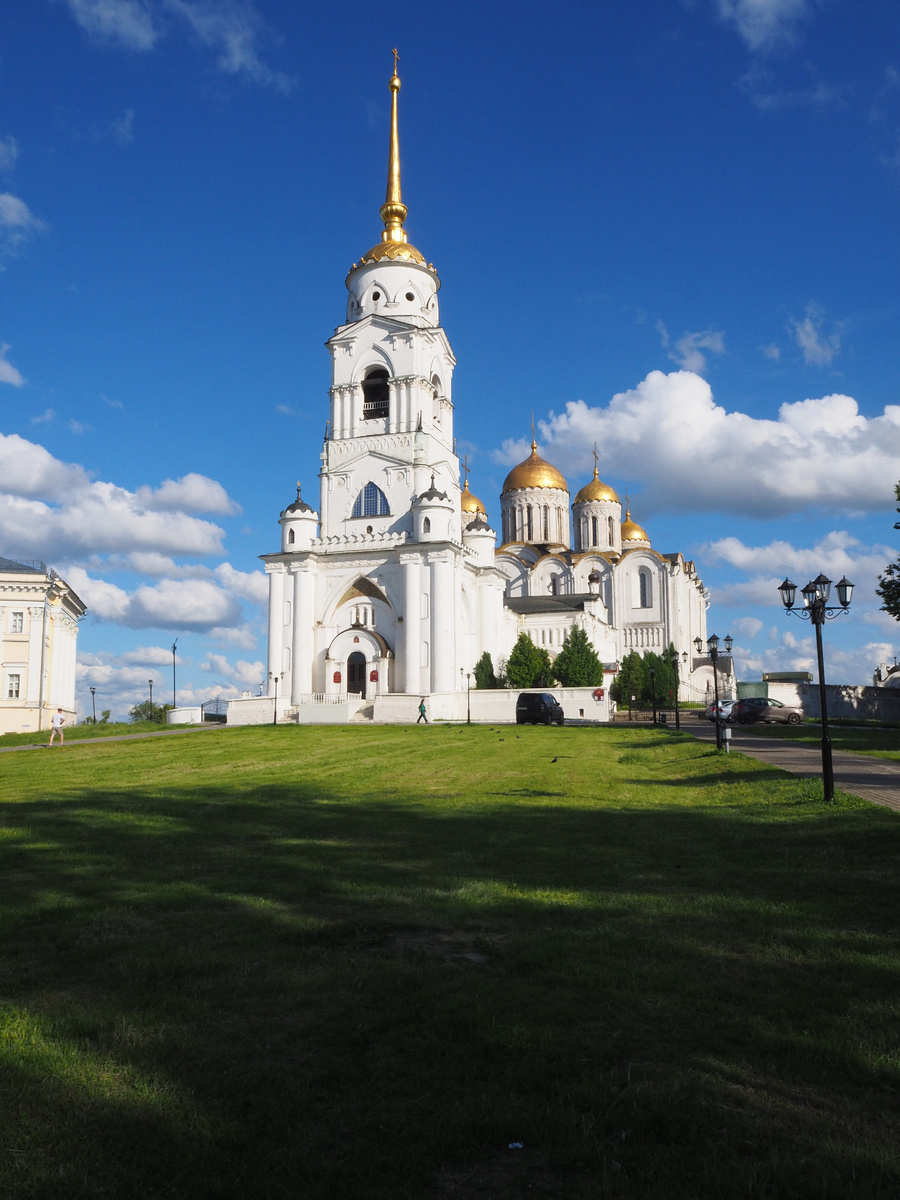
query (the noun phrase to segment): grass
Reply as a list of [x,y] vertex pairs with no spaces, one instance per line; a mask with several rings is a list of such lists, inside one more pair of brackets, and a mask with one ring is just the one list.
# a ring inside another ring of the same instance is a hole
[[[900,727],[872,724],[861,727],[835,725],[829,720],[829,733],[833,749],[894,760],[900,760]],[[764,724],[740,725],[740,730],[759,736],[774,737],[816,746],[821,744],[822,728],[820,723],[796,727]]]
[[[168,726],[159,722],[139,721],[137,722],[115,722],[91,724],[66,725],[63,730],[66,744],[72,741],[109,737],[126,734],[147,733],[157,733],[172,729],[195,730],[202,726]],[[0,748],[12,746],[49,744],[50,735],[49,716],[45,730],[0,735]]]
[[61,753],[4,755],[0,831],[0,1056],[0,1194],[5,1198],[153,1197],[349,1200],[476,1198],[892,1197],[900,1185],[897,1148],[900,966],[897,938],[898,816],[844,795],[826,807],[817,784],[659,729],[435,727],[239,728],[215,736],[73,746]]

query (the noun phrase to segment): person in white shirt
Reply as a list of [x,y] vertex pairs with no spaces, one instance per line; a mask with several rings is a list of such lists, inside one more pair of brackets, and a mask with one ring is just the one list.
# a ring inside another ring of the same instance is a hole
[[51,733],[49,745],[52,746],[55,737],[58,735],[60,746],[64,744],[63,726],[65,722],[65,718],[60,707],[55,714],[53,714],[51,721]]

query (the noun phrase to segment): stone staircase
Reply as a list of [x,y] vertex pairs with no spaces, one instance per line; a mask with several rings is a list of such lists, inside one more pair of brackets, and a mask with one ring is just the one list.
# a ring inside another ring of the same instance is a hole
[[367,723],[372,721],[374,717],[374,702],[370,703],[364,703],[350,718],[350,723]]

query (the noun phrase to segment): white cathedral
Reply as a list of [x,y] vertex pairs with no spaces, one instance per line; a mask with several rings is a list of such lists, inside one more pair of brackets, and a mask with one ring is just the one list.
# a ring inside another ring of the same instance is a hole
[[708,676],[708,659],[696,660],[692,640],[706,637],[707,594],[692,562],[654,550],[646,532],[625,513],[616,492],[594,474],[571,503],[567,482],[559,471],[539,455],[533,439],[531,454],[508,474],[500,498],[500,546],[484,505],[461,481],[453,428],[452,377],[456,360],[439,318],[437,271],[407,239],[400,183],[397,105],[400,82],[395,69],[389,85],[392,97],[388,182],[381,238],[349,271],[346,321],[327,342],[331,357],[330,419],[321,457],[318,511],[298,496],[280,515],[281,550],[262,556],[269,579],[267,693],[283,702],[281,711],[355,694],[358,699],[400,694],[420,696],[465,692],[475,663],[487,650],[497,671],[523,630],[553,658],[573,624],[584,627],[602,662],[612,669],[631,649],[662,651],[672,644],[687,664],[681,673],[684,687],[695,671]]

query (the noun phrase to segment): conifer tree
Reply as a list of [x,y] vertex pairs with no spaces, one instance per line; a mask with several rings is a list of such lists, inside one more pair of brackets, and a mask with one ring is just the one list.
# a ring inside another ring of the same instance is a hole
[[578,626],[572,626],[567,633],[560,651],[552,665],[553,673],[557,681],[563,686],[569,687],[592,686],[601,686],[603,682],[603,667],[584,629]]
[[521,632],[511,652],[506,665],[506,675],[509,686],[513,688],[523,688],[543,686],[549,683],[551,678],[550,660],[546,650],[537,649],[527,632]]
[[476,689],[493,689],[498,686],[498,682],[494,672],[491,656],[486,650],[479,659],[474,668],[474,673]]

